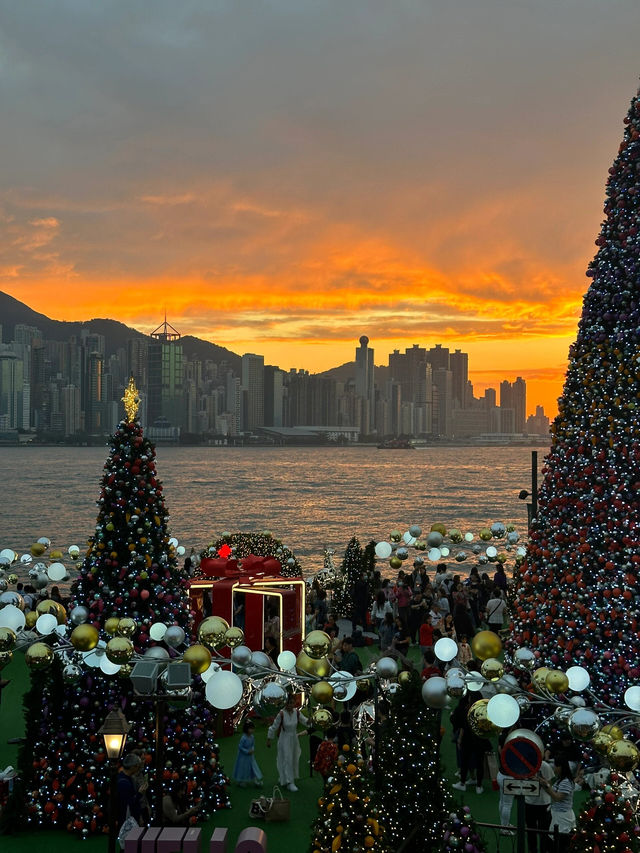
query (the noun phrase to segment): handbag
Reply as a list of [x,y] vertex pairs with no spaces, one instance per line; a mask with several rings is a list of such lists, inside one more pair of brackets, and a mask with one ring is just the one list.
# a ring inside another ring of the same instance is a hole
[[254,799],[250,802],[249,813],[249,817],[253,819],[266,819],[266,814],[270,808],[272,803],[272,799],[261,795],[261,797]]
[[120,828],[117,839],[119,843],[121,850],[124,849],[124,844],[127,836],[131,830],[138,827],[139,825],[138,821],[133,817],[130,814],[123,822]]
[[267,822],[281,822],[288,821],[290,817],[290,803],[289,799],[283,797],[279,787],[275,786],[273,789],[273,795],[271,799],[270,806],[266,812],[265,817]]

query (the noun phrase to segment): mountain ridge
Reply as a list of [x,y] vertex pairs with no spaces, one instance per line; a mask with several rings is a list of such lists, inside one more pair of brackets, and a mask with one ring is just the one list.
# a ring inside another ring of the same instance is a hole
[[[82,329],[88,329],[105,337],[105,353],[107,357],[116,353],[119,348],[126,346],[126,341],[131,338],[150,339],[150,335],[145,334],[119,321],[108,318],[94,318],[84,321],[54,320],[28,306],[24,303],[0,290],[0,326],[2,330],[2,341],[7,342],[13,339],[15,326],[22,324],[38,328],[46,340],[66,341],[73,335],[79,336]],[[240,369],[241,356],[224,347],[186,334],[180,339],[187,359],[197,358],[203,361],[208,360],[218,363],[227,362],[237,373]]]

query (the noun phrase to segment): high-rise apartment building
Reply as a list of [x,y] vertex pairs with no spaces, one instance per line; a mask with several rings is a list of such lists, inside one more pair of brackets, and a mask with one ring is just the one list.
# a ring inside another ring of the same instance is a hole
[[426,354],[427,360],[431,365],[434,372],[438,369],[450,370],[450,354],[449,349],[438,344],[428,350]]
[[468,354],[457,349],[448,356],[452,375],[452,391],[454,403],[454,408],[465,409],[469,407],[471,400],[469,393],[468,366]]
[[[504,379],[500,384],[500,409],[509,409],[513,410],[513,432],[517,433],[521,433],[525,432],[526,426],[526,383],[523,378],[519,377],[512,383]],[[503,429],[503,433],[509,430]]]
[[447,438],[451,438],[453,434],[453,424],[452,420],[453,406],[452,381],[452,373],[449,369],[438,367],[433,372],[434,401],[433,430],[437,435]]
[[406,430],[406,420],[408,416],[405,409],[403,416],[402,429],[398,429],[397,434],[428,435],[435,431],[433,418],[434,404],[433,381],[433,368],[428,359],[427,349],[414,345],[401,354],[397,349],[389,355],[389,379],[400,384],[402,404],[411,403],[412,407],[411,423],[410,428]]

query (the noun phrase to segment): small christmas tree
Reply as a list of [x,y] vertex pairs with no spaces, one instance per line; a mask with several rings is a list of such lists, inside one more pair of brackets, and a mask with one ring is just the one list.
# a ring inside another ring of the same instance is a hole
[[640,676],[640,596],[638,591],[640,526],[640,422],[638,356],[640,343],[640,98],[634,97],[625,120],[624,136],[608,177],[603,227],[596,241],[598,251],[586,274],[593,280],[585,298],[576,342],[571,348],[566,379],[552,433],[552,445],[538,499],[538,513],[531,530],[525,565],[516,581],[517,599],[510,646],[532,645],[542,665],[580,664],[587,668],[599,698],[617,708],[627,687]]
[[353,590],[356,582],[362,571],[362,564],[363,552],[358,539],[354,536],[348,543],[340,569],[340,578],[336,584],[332,601],[332,609],[336,617],[351,618],[353,614]]
[[294,553],[278,539],[269,532],[265,531],[260,533],[246,533],[242,532],[230,533],[224,533],[201,553],[201,558],[220,555],[241,561],[245,557],[252,555],[260,557],[273,557],[281,563],[281,574],[285,577],[300,577],[303,572],[301,564]]
[[339,851],[346,853],[390,853],[384,830],[378,819],[378,811],[372,800],[372,776],[367,770],[363,756],[345,744],[332,773],[326,781],[323,795],[319,800],[319,814],[312,826],[311,853],[335,853]]
[[466,853],[484,853],[486,848],[482,839],[477,832],[469,807],[465,806],[453,810],[444,821],[442,826],[443,834],[442,842],[437,849],[442,853],[457,853],[462,850]]
[[570,845],[570,853],[629,853],[636,853],[640,848],[640,827],[637,819],[636,806],[632,805],[632,800],[637,805],[638,791],[626,778],[612,771],[610,779],[591,791],[590,797],[583,807],[578,817],[577,828]]
[[[109,710],[122,709],[131,726],[127,749],[139,748],[148,764],[154,759],[155,708],[153,701],[135,696],[129,676],[133,655],[148,654],[151,660],[167,663],[189,634],[191,617],[187,599],[188,580],[177,567],[176,552],[170,540],[162,485],[156,476],[155,451],[136,421],[135,389],[130,385],[127,414],[114,435],[102,479],[96,527],[77,581],[72,586],[69,607],[71,649],[49,669],[40,670],[36,659],[31,686],[25,700],[28,737],[18,762],[23,784],[8,806],[14,829],[20,817],[22,826],[66,827],[83,835],[106,831],[109,780],[108,763],[99,730]],[[166,706],[160,706],[160,729],[163,734],[164,761],[154,781],[153,804],[161,797],[161,786],[170,787],[178,776],[187,783],[190,805],[199,803],[203,815],[229,805],[225,777],[217,763],[217,748],[212,731],[213,713],[203,700],[198,676],[191,707],[187,693],[168,695]],[[152,640],[154,622],[167,626],[164,642]]]

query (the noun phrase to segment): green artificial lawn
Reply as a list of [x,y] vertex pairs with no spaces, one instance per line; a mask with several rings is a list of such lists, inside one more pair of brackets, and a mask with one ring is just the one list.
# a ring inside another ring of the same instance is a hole
[[[239,833],[248,825],[260,825],[266,830],[269,853],[305,853],[310,847],[311,825],[317,814],[317,801],[322,792],[322,779],[317,773],[310,774],[308,736],[301,737],[302,756],[300,766],[299,792],[283,792],[291,801],[291,820],[285,823],[261,824],[248,818],[250,801],[262,793],[270,796],[273,786],[277,784],[276,745],[266,748],[267,721],[256,718],[256,758],[264,776],[264,786],[261,792],[253,788],[241,788],[232,782],[229,788],[232,808],[218,812],[207,822],[202,824],[203,853],[208,849],[208,842],[215,826],[229,827],[228,852],[232,853]],[[22,736],[24,732],[22,696],[29,684],[29,675],[22,654],[16,653],[11,663],[2,672],[2,677],[10,679],[10,684],[3,690],[0,708],[0,771],[8,765],[17,766],[18,746],[6,743],[10,739]],[[65,831],[33,831],[0,837],[0,850],[4,853],[33,853],[35,845],[46,846],[47,853],[65,853],[79,843],[86,853],[103,853],[107,847],[106,837],[96,837],[81,841]],[[493,791],[489,780],[485,779],[485,792],[479,796],[471,786],[465,793],[453,791],[456,801],[468,805],[476,821],[499,824],[497,791]],[[446,730],[441,747],[441,758],[445,773],[450,782],[455,782],[455,754],[448,717],[449,711],[443,711],[442,721]],[[516,851],[516,838],[500,836],[498,830],[481,829],[489,853]],[[220,739],[220,759],[227,774],[231,775],[235,760],[239,735]],[[364,664],[378,655],[377,646],[357,650]],[[577,794],[575,803],[576,813],[586,794]],[[420,650],[412,648],[410,656],[417,662]],[[515,805],[511,817],[515,821]],[[105,801],[109,792],[103,791]]]

